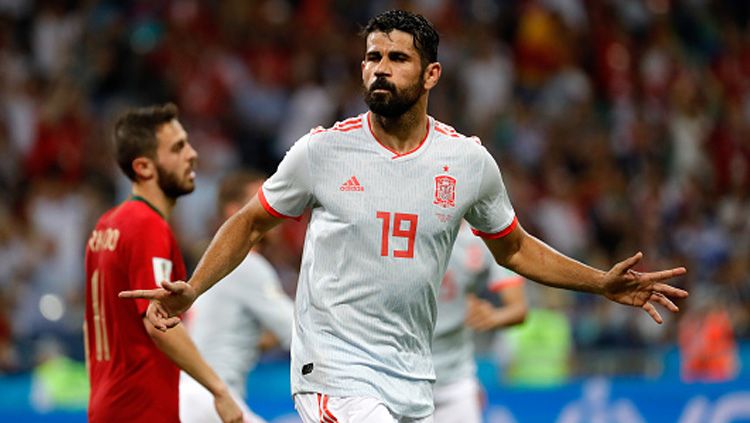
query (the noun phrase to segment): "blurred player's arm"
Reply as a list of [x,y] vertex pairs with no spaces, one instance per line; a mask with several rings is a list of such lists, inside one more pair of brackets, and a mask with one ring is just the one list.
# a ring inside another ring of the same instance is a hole
[[182,325],[178,326],[166,332],[156,329],[145,316],[142,321],[147,332],[158,348],[168,356],[177,366],[210,391],[213,396],[216,409],[223,422],[243,422],[243,413],[232,397],[227,386],[204,360]]
[[567,257],[528,233],[518,224],[507,235],[497,238],[484,238],[497,263],[535,281],[549,286],[603,295],[613,301],[623,304],[642,308],[658,323],[662,323],[662,318],[652,303],[658,303],[674,313],[680,309],[667,297],[678,298],[687,297],[688,292],[663,283],[663,281],[685,274],[687,270],[683,267],[653,272],[637,272],[632,269],[642,259],[642,253],[638,253],[616,264],[608,271],[599,270]]
[[523,278],[518,275],[517,280],[500,287],[496,290],[501,299],[502,306],[498,307],[488,301],[471,294],[467,296],[467,307],[466,324],[473,329],[477,331],[486,331],[499,329],[523,323],[527,315],[528,307],[523,285]]
[[269,331],[264,329],[261,333],[258,344],[258,348],[264,352],[276,347],[279,345],[279,341],[273,333]]

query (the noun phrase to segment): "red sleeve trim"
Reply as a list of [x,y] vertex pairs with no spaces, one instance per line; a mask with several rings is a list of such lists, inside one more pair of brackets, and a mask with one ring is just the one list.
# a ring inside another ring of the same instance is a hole
[[296,221],[300,221],[301,216],[289,216],[281,213],[274,209],[268,202],[264,194],[262,186],[261,186],[258,191],[257,195],[260,202],[264,209],[270,214],[275,217],[280,218],[292,219]]
[[516,216],[514,216],[513,221],[504,229],[499,232],[495,233],[488,233],[476,230],[472,228],[472,232],[477,236],[488,239],[498,239],[504,237],[514,230],[517,225],[518,225],[518,221]]
[[512,277],[509,278],[501,279],[494,281],[489,284],[489,290],[492,292],[497,292],[501,291],[506,288],[523,284],[524,278],[520,275]]

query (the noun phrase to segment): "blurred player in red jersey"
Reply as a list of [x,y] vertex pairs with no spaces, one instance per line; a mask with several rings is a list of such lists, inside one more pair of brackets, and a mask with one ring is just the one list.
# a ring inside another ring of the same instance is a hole
[[203,360],[183,327],[167,332],[157,331],[145,317],[148,301],[125,302],[117,299],[117,294],[124,289],[155,288],[165,281],[185,279],[185,265],[167,220],[179,197],[194,191],[197,153],[188,142],[187,135],[177,118],[178,110],[174,104],[130,110],[116,122],[114,133],[117,160],[120,167],[133,184],[131,198],[105,213],[99,220],[86,246],[86,309],[84,325],[84,338],[91,388],[88,416],[91,422],[179,422],[178,398],[179,370],[183,369],[212,393],[217,411],[225,422],[242,422],[242,412],[229,393],[226,385]]

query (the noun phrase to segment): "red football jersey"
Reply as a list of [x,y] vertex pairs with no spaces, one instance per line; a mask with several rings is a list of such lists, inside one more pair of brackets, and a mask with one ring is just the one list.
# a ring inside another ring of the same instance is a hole
[[119,299],[118,293],[125,290],[154,288],[163,280],[184,280],[186,275],[185,266],[176,241],[165,219],[143,199],[136,198],[111,209],[100,218],[86,246],[86,320],[91,391],[88,414],[90,422],[136,421],[149,422],[179,422],[178,400],[179,368],[156,346],[147,333],[142,320],[148,305],[148,300]]

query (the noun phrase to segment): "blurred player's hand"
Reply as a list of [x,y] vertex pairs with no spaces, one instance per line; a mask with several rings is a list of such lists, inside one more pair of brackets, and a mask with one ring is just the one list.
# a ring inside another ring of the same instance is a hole
[[643,258],[643,253],[639,252],[633,256],[613,266],[605,275],[602,294],[611,300],[623,304],[643,308],[657,323],[661,324],[663,320],[653,303],[659,303],[671,312],[676,312],[680,309],[669,298],[678,299],[688,297],[687,291],[662,283],[663,281],[686,274],[686,268],[680,267],[661,271],[640,273],[631,269]]
[[467,307],[465,321],[466,325],[476,331],[487,331],[497,328],[499,324],[497,310],[495,306],[487,300],[481,299],[472,294],[467,294]]
[[180,323],[179,315],[186,311],[194,301],[196,297],[196,293],[192,286],[182,281],[171,282],[163,281],[160,288],[148,290],[139,290],[123,291],[119,293],[119,298],[138,298],[151,300],[146,315],[150,323],[157,329],[163,332],[175,326]]
[[242,423],[246,421],[244,418],[244,414],[233,398],[229,391],[223,391],[223,392],[214,396],[214,406],[223,423]]

